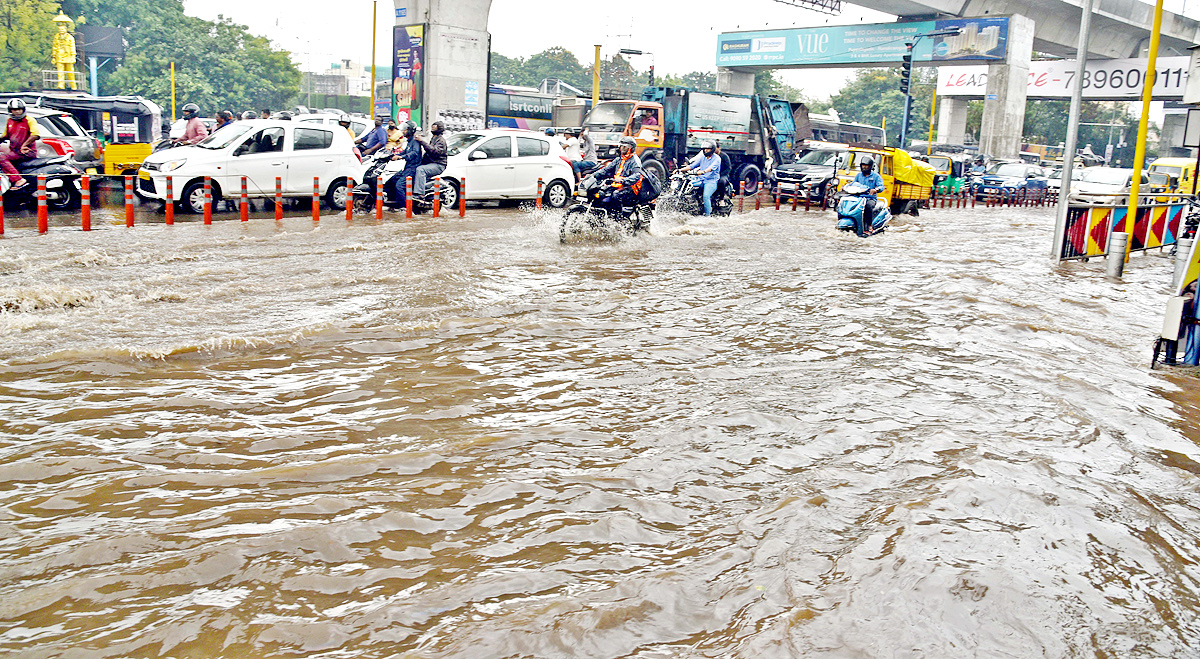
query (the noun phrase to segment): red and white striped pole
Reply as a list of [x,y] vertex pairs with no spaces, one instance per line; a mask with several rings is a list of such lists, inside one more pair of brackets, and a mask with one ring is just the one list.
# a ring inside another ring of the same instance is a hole
[[280,222],[283,218],[283,206],[282,185],[282,181],[281,177],[275,177],[275,195],[274,206],[275,220]]
[[313,222],[319,222],[320,200],[320,192],[319,177],[314,177],[313,182],[312,210]]
[[[81,230],[86,231],[91,231],[91,207],[90,176],[84,173],[81,178]],[[0,233],[2,233],[2,227],[0,227]]]
[[212,225],[212,196],[211,177],[206,176],[203,183],[204,199],[203,203],[204,217],[203,221],[205,225]]
[[744,212],[745,181],[739,181],[738,211],[740,213]]
[[174,225],[174,211],[173,176],[166,176],[166,183],[165,204],[164,208],[165,212],[165,224],[170,225]]
[[537,184],[537,197],[535,203],[535,207],[540,210],[542,207],[543,199],[542,201],[543,193],[543,180],[539,176]]
[[435,179],[433,184],[432,218],[440,218],[441,196],[441,183],[440,179]]
[[248,221],[248,200],[247,177],[242,175],[240,183],[241,187],[239,205],[240,219],[243,223]]
[[459,217],[465,217],[466,203],[466,181],[465,176],[460,179],[459,198]]
[[381,220],[383,216],[384,184],[384,180],[382,176],[378,176],[376,183],[375,216],[375,220]]
[[408,176],[405,183],[406,185],[406,219],[410,219],[413,217],[412,210],[412,200],[413,186],[412,177]]
[[134,202],[133,183],[134,177],[128,174],[125,178],[125,209],[126,227],[134,227]]
[[352,221],[353,207],[354,206],[352,193],[355,183],[353,179],[348,179],[346,183],[345,194],[345,204],[346,218],[347,222]]
[[47,206],[46,175],[38,175],[36,184],[37,208],[37,220],[39,233],[46,233],[48,230],[48,210]]

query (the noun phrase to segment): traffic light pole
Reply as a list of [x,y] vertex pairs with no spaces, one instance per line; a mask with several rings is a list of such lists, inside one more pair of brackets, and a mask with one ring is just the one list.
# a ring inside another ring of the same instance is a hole
[[911,106],[911,90],[907,90],[905,96],[900,138],[899,148],[903,150],[905,149],[907,133],[908,131]]
[[906,144],[911,106],[911,85],[912,63],[914,42],[906,42],[906,54],[902,57],[901,72],[901,89],[905,95],[899,144],[899,148],[903,150],[906,148]]

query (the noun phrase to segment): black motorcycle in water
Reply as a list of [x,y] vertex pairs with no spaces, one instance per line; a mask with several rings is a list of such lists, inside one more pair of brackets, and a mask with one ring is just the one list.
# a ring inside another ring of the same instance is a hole
[[[702,187],[698,187],[692,184],[693,175],[682,172],[676,172],[670,178],[668,187],[659,202],[659,208],[664,211],[672,211],[696,215],[702,215],[704,210],[702,195]],[[719,184],[711,197],[712,214],[716,216],[727,216],[731,214],[734,206],[733,196],[731,192],[731,186]]]
[[570,238],[591,235],[606,239],[613,240],[649,231],[654,212],[654,200],[644,201],[640,199],[635,205],[623,208],[616,198],[616,190],[609,181],[597,181],[589,175],[581,184],[583,201],[568,207],[563,216],[560,227],[560,242],[566,243]]
[[46,195],[47,207],[52,210],[65,210],[78,204],[81,198],[81,177],[84,173],[69,156],[59,155],[50,157],[30,159],[13,163],[17,170],[27,181],[26,185],[18,189],[12,190],[7,175],[0,176],[4,180],[0,183],[3,193],[3,202],[5,206],[35,208],[37,204],[37,177],[41,175],[46,177]]

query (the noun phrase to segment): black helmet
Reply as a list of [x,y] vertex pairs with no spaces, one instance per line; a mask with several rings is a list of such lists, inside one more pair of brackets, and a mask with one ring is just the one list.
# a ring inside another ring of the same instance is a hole
[[636,142],[633,137],[629,136],[624,136],[619,139],[618,144],[621,146],[628,146],[632,149],[636,149]]
[[869,156],[864,156],[859,162],[860,167],[865,166],[869,168],[869,169],[873,169],[874,162],[873,158]]
[[26,110],[26,105],[24,101],[18,98],[15,98],[8,101],[7,106],[8,111],[11,113],[18,111],[23,112]]
[[233,117],[232,113],[227,110],[223,110],[218,112],[218,119],[223,122],[227,122],[232,121]]
[[546,128],[544,132],[545,132],[545,135],[550,136],[552,137],[556,135],[556,130],[553,128]]
[[405,134],[408,135],[414,134],[418,131],[418,126],[412,120],[406,120],[403,125],[402,128]]
[[700,148],[704,151],[715,150],[716,146],[715,142],[711,141],[703,141]]
[[183,106],[182,112],[185,118],[189,118],[199,113],[200,109],[198,105],[194,103],[188,103]]

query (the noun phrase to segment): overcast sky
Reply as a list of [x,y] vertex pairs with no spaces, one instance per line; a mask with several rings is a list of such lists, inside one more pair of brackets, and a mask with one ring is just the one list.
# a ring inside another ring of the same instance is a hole
[[[658,74],[682,74],[697,70],[715,71],[716,39],[720,32],[766,28],[782,28],[895,21],[896,17],[846,3],[840,16],[832,16],[770,0],[739,0],[731,4],[678,2],[647,2],[643,0],[603,0],[589,5],[581,12],[566,11],[566,4],[535,4],[525,0],[493,0],[489,21],[493,51],[509,57],[526,57],[557,45],[569,49],[585,65],[592,60],[594,44],[602,44],[605,58],[624,47],[652,53]],[[295,3],[276,0],[226,3],[185,0],[186,13],[210,20],[220,13],[291,52],[302,69],[324,70],[332,62],[345,58],[370,62],[372,1],[351,0],[334,8],[323,4],[313,8],[316,12],[298,11]],[[854,72],[850,69],[779,71],[782,80],[812,98],[828,99]],[[379,21],[376,48],[377,64],[390,65],[390,40],[394,14],[392,0],[378,2]],[[651,64],[649,56],[629,58],[635,67],[643,71]]]

